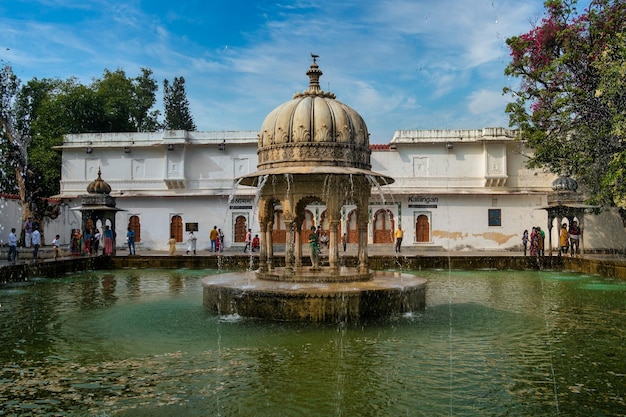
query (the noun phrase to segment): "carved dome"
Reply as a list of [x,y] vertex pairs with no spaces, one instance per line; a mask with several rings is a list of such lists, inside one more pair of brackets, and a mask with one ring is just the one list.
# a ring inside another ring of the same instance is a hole
[[578,183],[572,178],[565,174],[561,175],[552,182],[552,191],[562,191],[575,192],[578,187]]
[[101,173],[100,168],[98,172],[98,177],[87,186],[87,192],[90,194],[110,194],[111,188],[109,184],[101,178]]
[[259,132],[258,151],[258,170],[265,170],[274,168],[306,166],[349,167],[367,170],[371,170],[368,129],[363,119],[354,109],[335,99],[335,95],[322,90],[318,84],[322,73],[317,64],[315,55],[307,74],[310,80],[308,89],[294,95],[292,99],[271,111],[265,119]]

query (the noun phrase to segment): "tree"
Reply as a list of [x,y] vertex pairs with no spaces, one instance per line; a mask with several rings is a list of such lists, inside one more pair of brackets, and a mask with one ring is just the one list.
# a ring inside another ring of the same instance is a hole
[[158,91],[158,85],[152,76],[152,70],[145,68],[141,68],[142,74],[135,78],[133,88],[134,105],[131,111],[131,116],[137,131],[144,132],[156,131],[160,129],[161,125],[158,120],[160,114],[159,110],[150,110],[156,102],[156,91]]
[[[62,144],[64,135],[74,133],[107,132],[156,131],[162,127],[158,120],[161,112],[152,109],[156,101],[157,83],[152,76],[152,70],[141,68],[141,75],[129,79],[122,70],[110,71],[105,69],[103,77],[95,80],[89,85],[84,85],[74,78],[63,80],[41,79],[34,78],[22,87],[20,81],[13,73],[11,66],[5,65],[0,72],[0,174],[0,193],[18,193],[22,201],[24,218],[32,214],[39,219],[51,212],[45,197],[58,194],[61,174],[61,155],[50,150]],[[187,127],[195,128],[189,114],[184,89],[184,79],[176,79],[171,93],[177,106],[184,109],[181,113]],[[5,175],[13,171],[16,175]]]
[[0,126],[2,137],[5,141],[4,148],[8,152],[1,155],[4,165],[15,173],[15,181],[12,185],[17,189],[22,205],[22,215],[24,220],[32,214],[30,205],[31,197],[28,192],[27,187],[28,153],[28,146],[31,142],[30,129],[30,120],[26,118],[18,121],[17,96],[21,82],[14,73],[10,65],[4,65],[0,72]]
[[544,4],[547,10],[544,18],[528,33],[507,39],[512,59],[505,71],[507,75],[522,78],[518,90],[504,88],[505,93],[512,93],[515,100],[506,107],[511,126],[518,127],[524,140],[536,150],[529,162],[530,167],[541,167],[555,173],[566,172],[574,177],[589,190],[592,202],[623,205],[626,189],[622,179],[617,179],[619,160],[623,161],[626,144],[623,125],[625,108],[624,93],[624,35],[626,28],[626,4],[621,0],[594,0],[584,12],[579,14],[576,8],[576,0],[549,0]]
[[184,85],[185,81],[183,77],[175,77],[172,86],[166,78],[163,83],[165,118],[164,127],[168,130],[185,130],[192,131],[197,129],[189,110],[189,103],[186,94]]

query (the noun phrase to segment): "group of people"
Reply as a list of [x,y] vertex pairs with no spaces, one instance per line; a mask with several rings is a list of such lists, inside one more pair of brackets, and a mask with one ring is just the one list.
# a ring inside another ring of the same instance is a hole
[[[30,217],[23,223],[24,238],[24,247],[29,248],[33,247],[33,260],[37,261],[39,256],[39,252],[42,242],[42,236],[39,230],[39,222],[33,221],[32,217]],[[17,248],[19,239],[15,228],[11,228],[8,238],[8,255],[7,259],[9,263],[15,263],[17,259]]]
[[[579,252],[579,247],[581,232],[578,222],[574,219],[568,229],[566,222],[562,224],[559,234],[559,256],[570,254],[570,256],[576,256]],[[525,257],[528,249],[530,256],[545,256],[545,232],[538,226],[532,228],[530,234],[528,230],[524,230],[522,238],[522,244]]]
[[[70,254],[74,256],[87,255],[97,255],[100,247],[100,241],[103,240],[103,255],[112,255],[113,251],[113,232],[109,226],[105,226],[105,230],[102,235],[96,227],[88,227],[82,233],[80,229],[73,229],[71,233],[69,248]],[[39,224],[30,217],[23,223],[24,241],[24,248],[33,248],[33,261],[39,260],[39,251],[43,244],[43,240]],[[8,238],[8,262],[15,263],[17,259],[17,250],[19,238],[15,228],[11,228]],[[54,253],[54,259],[57,260],[63,257],[63,251],[61,245],[60,235],[56,234],[51,243]],[[129,249],[134,255],[134,231],[133,234],[133,239],[129,239]],[[129,234],[132,232],[129,227]]]
[[[216,226],[209,232],[210,245],[209,252],[223,252],[224,246],[224,234],[222,230]],[[198,238],[195,234],[193,230],[190,230],[187,237],[187,245],[186,254],[189,255],[190,253],[197,254],[197,242]],[[176,249],[177,241],[174,235],[171,235],[168,241],[169,253],[171,255],[176,255]]]
[[580,244],[581,230],[576,220],[574,220],[570,225],[568,230],[567,224],[563,223],[561,227],[559,238],[559,256],[566,255],[569,253],[571,257],[575,257],[579,252],[580,248]]
[[246,233],[244,244],[245,242],[245,244],[243,252],[245,253],[249,250],[250,252],[254,252],[260,249],[260,240],[258,234],[255,234],[254,238],[253,236],[252,238],[252,230],[248,229]]
[[530,256],[545,256],[545,232],[538,226],[532,227],[530,234],[529,234],[528,230],[524,230],[522,238],[522,243],[524,254],[524,256],[527,256],[527,252],[529,249]]
[[[81,233],[80,229],[73,229],[71,235],[69,248],[71,256],[78,256],[85,255],[89,256],[94,255],[98,255],[102,240],[103,254],[109,256],[113,254],[113,243],[114,233],[108,224],[105,227],[103,234],[97,227],[88,227]],[[133,251],[134,249],[134,239],[133,241]],[[129,249],[131,245],[129,241]]]

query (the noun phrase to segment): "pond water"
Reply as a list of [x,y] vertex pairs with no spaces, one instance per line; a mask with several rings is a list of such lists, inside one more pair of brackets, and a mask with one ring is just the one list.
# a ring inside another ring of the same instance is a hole
[[317,324],[264,322],[233,317],[217,317],[203,308],[201,279],[217,270],[142,270],[93,271],[53,280],[41,279],[17,286],[0,288],[0,415],[5,416],[502,416],[626,416],[626,283],[574,273],[510,271],[426,271],[414,272],[428,279],[426,310],[383,322],[352,324]]

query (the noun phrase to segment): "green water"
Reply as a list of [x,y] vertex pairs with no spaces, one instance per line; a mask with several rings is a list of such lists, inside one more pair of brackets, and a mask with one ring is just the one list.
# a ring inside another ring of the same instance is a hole
[[428,280],[426,310],[385,322],[335,325],[260,322],[233,317],[217,317],[203,309],[201,279],[215,270],[116,270],[73,275],[61,280],[42,279],[23,285],[0,288],[0,416],[622,416],[626,415],[626,283],[589,276],[556,272],[486,271],[420,271]]

